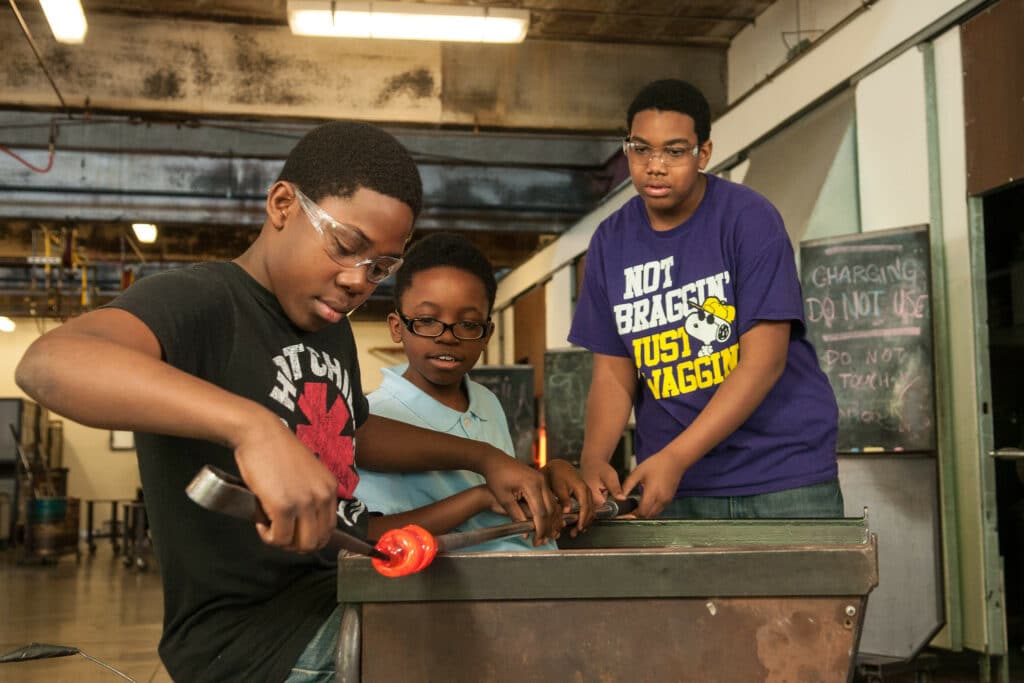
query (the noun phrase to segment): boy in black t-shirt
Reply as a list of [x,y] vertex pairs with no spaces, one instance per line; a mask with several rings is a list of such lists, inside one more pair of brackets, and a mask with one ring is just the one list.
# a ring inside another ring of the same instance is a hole
[[[164,586],[165,618],[159,654],[175,680],[330,680],[337,626],[333,559],[312,552],[324,546],[340,515],[364,529],[365,513],[358,503],[337,504],[352,497],[356,479],[353,461],[357,450],[360,467],[385,470],[468,469],[484,475],[493,494],[515,520],[526,518],[517,501],[524,500],[534,515],[537,544],[555,537],[561,525],[560,508],[542,475],[491,446],[369,415],[361,387],[355,345],[346,315],[366,300],[379,282],[397,269],[423,199],[420,177],[411,156],[392,136],[366,123],[336,122],[317,127],[296,144],[266,199],[266,217],[256,242],[232,263],[208,263],[141,279],[108,307],[84,314],[40,337],[28,350],[15,371],[18,386],[42,404],[74,421],[100,428],[136,430],[141,477]],[[204,510],[187,499],[184,488],[205,463],[240,475],[259,498],[271,524],[258,526]]]

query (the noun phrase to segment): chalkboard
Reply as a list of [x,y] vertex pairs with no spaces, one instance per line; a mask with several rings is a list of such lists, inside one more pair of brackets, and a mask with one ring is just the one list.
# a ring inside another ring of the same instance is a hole
[[801,277],[808,334],[834,390],[839,408],[838,451],[850,453],[912,451],[935,451],[935,424],[929,242],[927,225],[904,228],[810,241],[801,244]]
[[544,416],[547,441],[547,459],[566,459],[578,465],[584,437],[586,403],[590,385],[593,362],[593,353],[581,347],[546,351],[544,359]]
[[533,464],[536,418],[535,401],[533,393],[534,371],[533,367],[528,365],[494,365],[490,366],[479,366],[471,370],[469,374],[472,379],[491,390],[499,399],[507,419],[514,446],[516,458],[527,464]]

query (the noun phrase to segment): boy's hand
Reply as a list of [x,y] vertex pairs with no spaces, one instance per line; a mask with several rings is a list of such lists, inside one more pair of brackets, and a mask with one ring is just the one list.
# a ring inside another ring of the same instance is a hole
[[271,522],[269,526],[257,524],[257,531],[265,543],[292,551],[309,552],[317,550],[325,545],[336,525],[338,480],[275,416],[271,415],[257,426],[246,429],[241,441],[235,446],[235,458],[243,479],[259,500]]
[[553,494],[546,484],[544,475],[501,452],[500,456],[488,457],[481,466],[480,472],[485,478],[488,487],[504,510],[506,514],[516,521],[523,521],[527,518],[518,501],[525,500],[531,512],[535,528],[534,545],[540,545],[555,540],[564,524],[561,512]]
[[581,458],[580,472],[583,479],[589,487],[595,501],[604,502],[609,496],[621,500],[625,498],[619,479],[618,473],[608,462],[596,461]]
[[498,514],[507,516],[505,508],[500,504],[486,485],[482,484],[471,488],[476,498],[477,502],[475,506],[479,511],[489,511]]
[[657,517],[668,503],[673,500],[680,481],[687,467],[663,451],[645,460],[628,475],[622,487],[625,491],[630,491],[641,484],[644,490],[635,515],[641,518],[650,518]]
[[575,468],[568,461],[561,459],[553,459],[543,468],[548,484],[557,497],[563,514],[568,513],[571,509],[572,500],[575,499],[578,505],[578,521],[570,531],[570,535],[574,537],[589,526],[593,522],[595,511],[591,490]]

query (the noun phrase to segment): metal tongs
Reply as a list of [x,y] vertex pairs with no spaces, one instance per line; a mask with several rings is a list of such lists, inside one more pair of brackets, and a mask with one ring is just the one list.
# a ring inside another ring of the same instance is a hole
[[[256,523],[270,524],[270,521],[255,495],[240,478],[210,465],[205,465],[193,479],[186,489],[187,496],[201,506],[209,510]],[[391,559],[388,555],[378,550],[367,541],[348,532],[339,517],[337,527],[332,533],[325,550],[335,555],[342,550],[387,561]]]

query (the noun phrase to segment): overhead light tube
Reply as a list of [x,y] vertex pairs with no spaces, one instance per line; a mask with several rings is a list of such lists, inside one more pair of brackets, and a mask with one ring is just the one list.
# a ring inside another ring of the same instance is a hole
[[527,10],[470,6],[439,5],[402,2],[331,2],[327,0],[288,0],[287,7],[289,24],[293,33],[297,35],[340,37],[467,42],[517,43],[525,40],[531,14]]
[[87,30],[87,24],[80,0],[40,0],[44,14],[55,38],[59,43],[80,44],[84,41]]
[[132,228],[135,235],[139,242],[148,244],[155,242],[158,234],[158,230],[156,225],[151,223],[133,223]]

